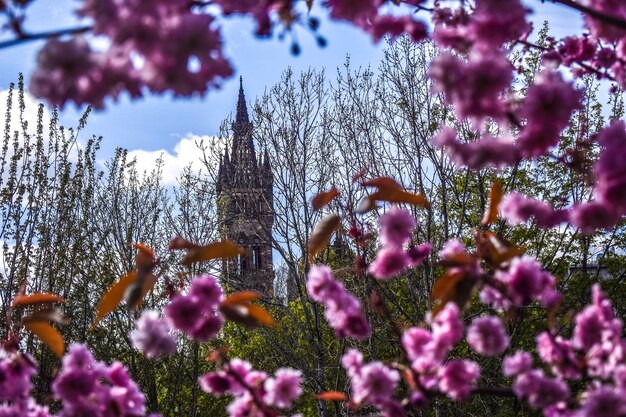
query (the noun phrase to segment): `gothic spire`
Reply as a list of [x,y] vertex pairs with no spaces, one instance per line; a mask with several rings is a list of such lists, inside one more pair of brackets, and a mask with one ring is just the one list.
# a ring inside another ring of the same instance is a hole
[[236,120],[235,123],[238,126],[242,126],[249,123],[249,119],[247,109],[244,92],[243,87],[243,80],[241,75],[240,77],[240,85],[237,106]]
[[243,159],[255,159],[255,152],[252,135],[252,124],[249,119],[243,86],[243,80],[240,76],[240,85],[237,105],[235,122],[233,124],[233,139],[232,160],[233,162],[241,160],[242,153],[248,155],[243,157]]

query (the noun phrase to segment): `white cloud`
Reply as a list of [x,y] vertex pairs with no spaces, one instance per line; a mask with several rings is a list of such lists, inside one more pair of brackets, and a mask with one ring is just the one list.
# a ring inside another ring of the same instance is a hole
[[211,161],[217,161],[224,148],[225,141],[217,136],[201,135],[187,133],[174,147],[172,152],[164,149],[149,151],[140,149],[128,151],[128,160],[136,159],[136,167],[139,172],[150,172],[154,170],[158,159],[161,158],[163,162],[162,173],[163,171],[163,180],[165,185],[175,185],[177,178],[185,167],[190,166],[195,171],[207,171],[203,161],[204,154]]

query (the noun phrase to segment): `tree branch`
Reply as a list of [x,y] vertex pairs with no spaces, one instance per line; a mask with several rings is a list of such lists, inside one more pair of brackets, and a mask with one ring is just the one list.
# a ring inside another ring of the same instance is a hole
[[88,32],[92,30],[92,26],[81,26],[79,27],[62,29],[45,32],[36,33],[32,34],[25,34],[12,39],[6,41],[0,42],[0,49],[15,46],[24,43],[32,41],[51,38],[60,36],[64,35],[68,35],[79,34]]
[[[626,20],[621,19],[610,14],[604,13],[584,5],[578,3],[572,0],[547,0],[553,3],[560,4],[564,5],[579,11],[588,15],[596,19],[601,20],[608,24],[621,28],[626,30]],[[541,0],[543,4],[546,0]]]

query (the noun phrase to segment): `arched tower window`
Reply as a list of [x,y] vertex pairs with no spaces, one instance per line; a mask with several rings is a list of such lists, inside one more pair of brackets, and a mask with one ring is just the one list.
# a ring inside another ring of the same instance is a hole
[[[248,258],[244,253],[243,255],[239,255],[237,259],[238,265],[238,270],[241,275],[242,275],[247,271],[249,267],[248,262]],[[244,238],[239,238],[238,242],[240,246],[245,247],[246,246],[246,242]]]
[[261,260],[261,251],[259,239],[254,239],[254,245],[252,249],[253,264],[255,269],[259,269],[262,267]]

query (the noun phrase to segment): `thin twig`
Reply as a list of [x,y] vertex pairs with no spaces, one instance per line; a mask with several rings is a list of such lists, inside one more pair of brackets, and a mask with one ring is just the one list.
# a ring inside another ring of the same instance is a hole
[[93,29],[92,26],[80,26],[80,27],[61,29],[52,31],[36,33],[32,34],[25,34],[21,36],[0,43],[0,49],[15,46],[24,43],[32,41],[51,38],[65,35],[69,35],[85,33],[90,31]]

